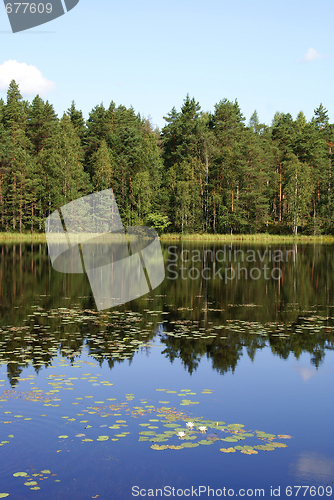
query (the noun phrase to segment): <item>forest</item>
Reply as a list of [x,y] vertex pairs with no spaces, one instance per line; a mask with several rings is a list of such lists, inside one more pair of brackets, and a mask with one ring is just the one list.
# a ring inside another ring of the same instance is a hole
[[107,109],[102,103],[94,107],[86,121],[73,100],[68,110],[59,119],[52,105],[38,95],[30,102],[23,99],[18,85],[13,79],[8,88],[6,102],[0,98],[0,232],[33,233],[44,232],[44,222],[50,213],[71,201],[88,194],[108,188],[113,189],[124,226],[143,225],[154,227],[158,232],[184,233],[249,234],[255,233],[309,235],[334,234],[334,188],[332,179],[334,124],[330,124],[327,110],[321,103],[309,122],[301,110],[295,120],[290,114],[276,112],[270,126],[260,123],[255,110],[247,125],[238,103],[224,99],[215,105],[213,112],[204,112],[196,100],[187,95],[179,112],[174,106],[164,119],[166,123],[161,131],[153,127],[149,119],[142,117],[131,107],[118,106],[112,101]]

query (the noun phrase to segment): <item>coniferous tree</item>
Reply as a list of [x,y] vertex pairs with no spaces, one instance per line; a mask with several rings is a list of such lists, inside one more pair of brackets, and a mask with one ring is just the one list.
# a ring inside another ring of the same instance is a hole
[[4,195],[6,200],[4,208],[4,222],[7,230],[10,230],[22,232],[30,221],[31,204],[33,203],[35,196],[34,175],[33,161],[29,153],[31,149],[31,145],[26,135],[27,117],[27,107],[21,96],[18,85],[13,79],[9,86],[7,94],[7,100],[4,110],[3,120],[4,126],[8,133],[8,140],[6,146],[6,154],[7,158],[6,163],[7,170],[4,180]]
[[93,154],[92,161],[93,169],[94,173],[93,182],[94,189],[98,191],[110,188],[113,184],[113,180],[114,168],[110,150],[109,150],[105,139],[103,139],[99,148],[97,152]]
[[237,101],[233,103],[225,99],[215,105],[215,112],[212,116],[210,126],[215,138],[215,147],[216,151],[213,163],[210,187],[210,205],[212,216],[212,226],[213,232],[231,232],[240,230],[245,221],[239,204],[240,196],[240,149],[242,137],[244,130],[244,119]]

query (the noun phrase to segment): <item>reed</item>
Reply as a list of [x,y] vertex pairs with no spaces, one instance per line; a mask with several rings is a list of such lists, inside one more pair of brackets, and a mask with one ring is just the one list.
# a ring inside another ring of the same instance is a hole
[[12,233],[0,232],[0,243],[46,243],[46,237],[45,233]]
[[334,243],[334,236],[330,235],[319,235],[315,236],[309,235],[272,235],[263,233],[253,234],[238,234],[234,235],[226,234],[187,234],[167,233],[160,236],[160,241],[201,241],[224,242],[237,242],[269,243]]

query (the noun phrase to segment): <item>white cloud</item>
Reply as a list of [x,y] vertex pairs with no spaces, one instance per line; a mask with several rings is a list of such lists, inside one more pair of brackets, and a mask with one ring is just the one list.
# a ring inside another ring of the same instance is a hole
[[319,59],[321,59],[328,56],[321,55],[318,51],[311,47],[310,47],[306,53],[300,60],[299,62],[307,63]]
[[44,77],[39,69],[35,66],[24,63],[20,63],[15,60],[9,60],[0,65],[0,90],[7,90],[10,82],[13,78],[19,86],[20,92],[24,95],[34,95],[39,94],[44,95],[55,88],[54,82],[48,80]]

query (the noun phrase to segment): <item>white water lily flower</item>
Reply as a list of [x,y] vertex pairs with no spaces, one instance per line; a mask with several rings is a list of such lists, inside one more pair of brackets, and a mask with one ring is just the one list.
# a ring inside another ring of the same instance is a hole
[[204,432],[208,429],[207,428],[206,426],[200,426],[198,429],[199,431]]
[[194,423],[192,422],[187,422],[186,424],[187,428],[192,429],[194,427]]
[[184,431],[181,431],[177,433],[177,436],[180,438],[182,438],[186,435]]

